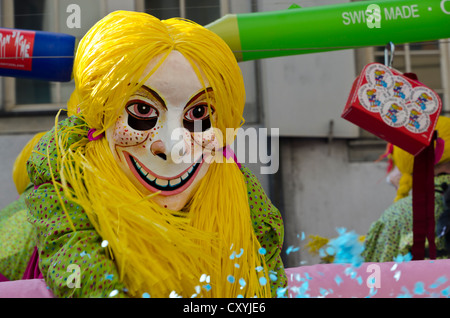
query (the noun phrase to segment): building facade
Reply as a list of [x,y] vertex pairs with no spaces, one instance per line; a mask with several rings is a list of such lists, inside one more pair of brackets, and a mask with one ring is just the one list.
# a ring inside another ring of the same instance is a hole
[[[243,148],[258,152],[256,159],[236,146],[238,157],[257,174],[274,204],[281,210],[285,223],[285,242],[283,258],[287,267],[318,263],[320,259],[307,251],[306,243],[310,235],[332,237],[337,235],[336,228],[344,227],[364,236],[371,225],[392,202],[395,196],[395,189],[386,183],[386,161],[375,162],[385,149],[386,142],[340,118],[354,79],[366,64],[373,62],[384,62],[384,47],[368,47],[368,48],[272,58],[240,63],[247,91],[244,132],[256,131],[256,136],[249,134],[244,138]],[[261,12],[286,9],[293,3],[285,0],[98,0],[2,0],[0,10],[1,27],[50,31],[70,34],[80,38],[96,22],[108,13],[120,9],[147,12],[163,19],[179,15],[205,25],[229,13]],[[4,207],[17,196],[11,176],[14,159],[33,134],[51,128],[57,110],[64,107],[73,89],[73,82],[63,83],[14,78],[0,77],[0,176],[1,180],[0,207]],[[443,115],[448,115],[450,108],[450,43],[448,39],[437,41],[400,45],[396,46],[393,67],[403,72],[415,72],[420,80],[439,94],[443,102]],[[297,4],[308,7],[350,2],[347,0],[306,0]],[[255,146],[251,138],[264,141]]]

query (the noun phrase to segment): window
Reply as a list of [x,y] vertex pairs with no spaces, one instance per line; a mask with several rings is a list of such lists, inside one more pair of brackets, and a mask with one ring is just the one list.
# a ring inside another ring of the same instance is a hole
[[221,17],[221,0],[145,0],[145,6],[144,11],[161,19],[167,19],[173,17],[180,17],[192,20],[202,25],[205,25]]
[[[443,103],[443,108],[441,114],[446,115],[450,115],[450,107],[449,103],[450,93],[450,85],[448,75],[450,71],[448,63],[449,58],[448,51],[449,40],[434,41],[399,45],[395,47],[392,67],[404,73],[415,73],[420,81],[435,91],[440,97]],[[375,62],[384,63],[384,48],[376,47],[373,51]]]
[[[72,35],[80,39],[89,28],[102,17],[102,1],[78,0],[2,0],[1,5],[2,22],[0,27],[43,31],[58,32]],[[2,111],[7,112],[36,112],[45,113],[49,111],[54,112],[59,109],[64,107],[74,87],[72,82],[51,82],[39,80],[19,78],[2,77],[3,84]],[[70,13],[66,11],[70,4],[76,4],[80,9],[80,14],[81,22],[79,26],[73,27],[66,22]]]

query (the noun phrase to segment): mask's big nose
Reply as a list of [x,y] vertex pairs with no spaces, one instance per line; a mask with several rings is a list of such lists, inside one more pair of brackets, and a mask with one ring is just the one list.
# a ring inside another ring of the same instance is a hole
[[150,148],[151,151],[153,155],[157,156],[163,159],[163,160],[167,160],[166,149],[164,143],[160,140],[156,140],[158,141],[153,142]]

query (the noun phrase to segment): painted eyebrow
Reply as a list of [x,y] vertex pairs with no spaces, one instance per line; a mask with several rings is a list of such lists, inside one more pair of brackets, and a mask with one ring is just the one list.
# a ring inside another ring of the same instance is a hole
[[186,105],[184,109],[189,106],[196,100],[203,95],[209,92],[213,92],[213,91],[212,87],[208,87],[205,89],[201,89],[201,91],[200,91],[192,97]]
[[[144,85],[143,84],[140,88],[141,90],[141,88],[152,97],[155,98],[167,111],[167,107],[165,102],[161,96],[155,91],[149,87]],[[143,95],[139,90],[133,95],[136,95],[144,97],[148,97],[148,95],[144,93]]]

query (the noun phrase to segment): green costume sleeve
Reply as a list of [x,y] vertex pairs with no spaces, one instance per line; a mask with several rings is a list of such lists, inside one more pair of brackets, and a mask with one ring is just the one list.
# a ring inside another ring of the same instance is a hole
[[256,236],[260,244],[265,250],[265,260],[269,271],[269,275],[271,286],[272,297],[276,297],[278,288],[283,288],[287,286],[287,280],[283,264],[281,258],[281,253],[284,237],[284,228],[282,219],[279,211],[272,203],[265,193],[259,181],[247,167],[242,166],[241,170],[244,176],[247,186],[249,203],[251,215],[252,223]]
[[[36,227],[37,245],[39,253],[39,266],[48,286],[56,297],[108,297],[113,295],[125,297],[124,286],[119,280],[119,276],[114,261],[108,257],[106,249],[101,245],[102,239],[95,230],[81,206],[65,199],[61,188],[55,188],[51,176],[51,171],[58,182],[59,176],[56,161],[57,152],[54,140],[54,130],[52,129],[37,144],[28,162],[27,166],[30,179],[34,184],[34,190],[27,196],[28,214],[28,219]],[[83,125],[82,121],[74,117],[70,117],[57,125],[59,130],[70,125]],[[85,135],[72,136],[69,145],[82,139]],[[61,200],[64,202],[65,213]]]

